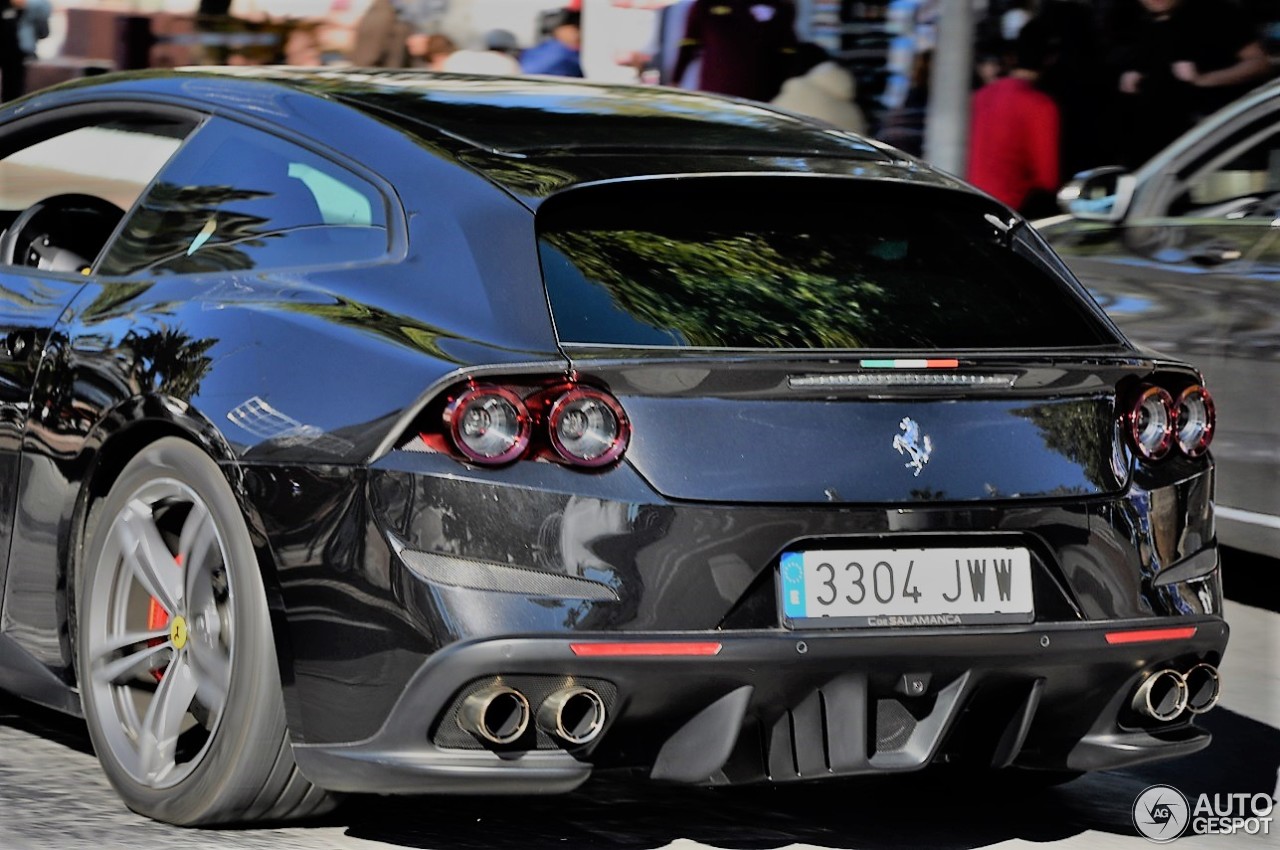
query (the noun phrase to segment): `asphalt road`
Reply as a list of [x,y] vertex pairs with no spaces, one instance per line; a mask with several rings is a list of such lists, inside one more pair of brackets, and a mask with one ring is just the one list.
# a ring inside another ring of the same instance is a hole
[[[1224,705],[1202,719],[1216,737],[1208,751],[1172,763],[1091,775],[1048,790],[908,776],[780,788],[700,789],[661,787],[615,779],[593,781],[569,796],[533,798],[359,798],[321,822],[281,829],[202,831],[182,830],[142,819],[122,807],[97,766],[82,722],[0,696],[0,850],[203,848],[437,848],[441,850],[550,850],[554,848],[603,848],[607,850],[714,847],[750,850],[796,846],[832,848],[943,848],[947,850],[993,847],[1141,848],[1154,846],[1137,836],[1131,821],[1131,802],[1148,785],[1169,784],[1187,794],[1280,793],[1280,613],[1256,605],[1273,598],[1278,561],[1253,558],[1228,587],[1231,596],[1254,604],[1228,603],[1227,615],[1234,631],[1224,666]],[[1185,836],[1173,844],[1179,847],[1280,848],[1280,830],[1269,836]]]

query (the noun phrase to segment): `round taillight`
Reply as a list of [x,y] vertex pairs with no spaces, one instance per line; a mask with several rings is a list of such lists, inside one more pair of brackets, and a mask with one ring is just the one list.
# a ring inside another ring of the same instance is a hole
[[605,465],[619,458],[626,449],[630,433],[630,426],[620,404],[608,393],[579,386],[565,393],[551,407],[547,418],[550,442],[557,453],[564,459],[574,464],[593,467]]
[[450,403],[444,411],[444,422],[457,449],[469,459],[482,464],[499,465],[516,459],[524,453],[530,441],[531,420],[524,402],[513,392],[504,388],[489,386],[475,386],[466,390]]
[[1213,437],[1215,425],[1215,409],[1211,396],[1203,386],[1192,385],[1181,392],[1175,404],[1176,417],[1175,423],[1178,446],[1183,453],[1191,457],[1198,457],[1206,452]]
[[1145,458],[1154,460],[1163,457],[1171,448],[1174,436],[1174,403],[1169,393],[1160,387],[1148,386],[1137,398],[1128,416],[1130,434],[1137,451]]

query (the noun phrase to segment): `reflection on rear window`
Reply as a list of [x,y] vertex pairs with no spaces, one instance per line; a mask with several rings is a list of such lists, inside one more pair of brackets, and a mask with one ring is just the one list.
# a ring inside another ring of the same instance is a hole
[[733,193],[716,198],[705,193],[676,195],[661,203],[612,201],[556,211],[540,221],[540,247],[544,276],[561,342],[598,345],[808,349],[930,349],[1076,347],[1116,341],[1018,236],[1011,241],[983,216],[998,209],[959,193],[862,190],[848,196]]

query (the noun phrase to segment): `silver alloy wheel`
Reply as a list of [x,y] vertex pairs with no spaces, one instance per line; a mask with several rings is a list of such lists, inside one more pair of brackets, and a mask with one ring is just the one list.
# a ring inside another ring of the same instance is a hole
[[105,543],[86,596],[82,619],[88,650],[85,684],[93,690],[93,706],[111,754],[133,781],[156,790],[171,787],[190,775],[208,751],[226,707],[234,654],[233,589],[224,539],[207,505],[190,486],[171,478],[157,478],[139,487],[110,521]]

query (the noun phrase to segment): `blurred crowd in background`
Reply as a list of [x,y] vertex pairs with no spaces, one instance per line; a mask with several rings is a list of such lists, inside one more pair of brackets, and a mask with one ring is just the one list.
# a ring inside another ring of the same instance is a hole
[[[547,8],[547,0],[51,0],[0,0],[0,93],[5,101],[54,82],[109,70],[201,64],[273,64],[410,68],[483,75],[543,74],[676,86],[769,102],[853,132],[872,134],[912,154],[921,154],[943,0],[570,0],[565,7]],[[1028,215],[1042,211],[1053,189],[1080,169],[1105,164],[1135,166],[1208,113],[1271,76],[1280,15],[1270,0],[973,0],[972,116],[967,177]]]
[[1054,213],[1053,192],[1066,178],[1084,169],[1112,163],[1135,168],[1205,117],[1274,75],[1265,9],[1227,0],[1118,0],[1089,4],[1056,0],[1014,0],[1001,16],[988,18],[979,29],[976,66],[979,88],[973,99],[968,175],[971,181],[1031,216]]

